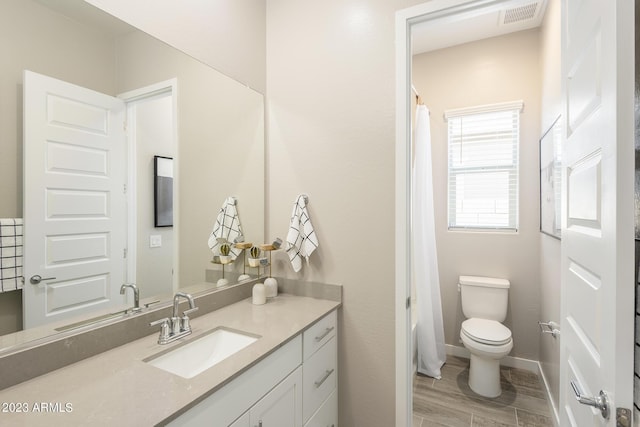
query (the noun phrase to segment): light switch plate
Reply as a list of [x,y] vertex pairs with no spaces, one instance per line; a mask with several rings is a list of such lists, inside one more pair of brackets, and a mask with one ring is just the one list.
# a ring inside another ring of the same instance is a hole
[[162,240],[161,235],[150,235],[149,246],[150,248],[161,247],[162,245]]

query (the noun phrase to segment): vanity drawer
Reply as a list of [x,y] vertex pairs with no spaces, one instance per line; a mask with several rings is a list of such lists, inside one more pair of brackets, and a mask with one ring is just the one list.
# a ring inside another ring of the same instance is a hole
[[337,311],[334,310],[305,331],[303,337],[303,359],[306,360],[327,342],[337,334]]
[[303,365],[303,422],[307,422],[320,406],[336,388],[337,380],[337,340],[334,336],[320,349],[307,360]]
[[338,399],[337,397],[338,393],[337,389],[331,393],[329,397],[305,425],[305,427],[338,427],[338,422],[337,418],[338,414]]

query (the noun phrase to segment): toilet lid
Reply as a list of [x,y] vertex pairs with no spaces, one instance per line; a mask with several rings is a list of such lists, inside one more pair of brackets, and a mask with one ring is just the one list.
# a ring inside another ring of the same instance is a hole
[[484,344],[493,345],[499,345],[506,344],[511,338],[511,331],[501,323],[494,320],[473,318],[465,320],[462,324],[462,332],[471,339]]

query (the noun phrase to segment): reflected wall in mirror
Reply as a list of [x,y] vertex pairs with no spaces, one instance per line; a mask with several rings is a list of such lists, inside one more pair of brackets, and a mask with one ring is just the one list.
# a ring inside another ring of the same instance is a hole
[[[228,196],[235,196],[246,240],[260,242],[264,241],[264,108],[262,95],[190,57],[94,8],[81,0],[4,0],[0,4],[0,38],[4,59],[0,75],[0,217],[22,217],[22,156],[22,74],[25,69],[114,96],[173,79],[176,83],[175,104],[175,129],[162,131],[174,133],[172,153],[153,149],[147,155],[138,150],[136,162],[137,257],[135,281],[140,286],[141,299],[152,299],[158,292],[167,300],[178,287],[198,285],[200,289],[214,287],[221,268],[212,264],[207,240],[221,205]],[[174,157],[174,225],[171,236],[162,236],[162,249],[176,247],[160,259],[150,247],[150,237],[158,235],[163,229],[153,227],[153,154]],[[0,294],[0,349],[25,340],[38,338],[52,332],[52,327],[12,334],[22,328],[22,299],[20,290]],[[169,271],[162,277],[154,276],[162,265]],[[162,120],[148,131],[158,131],[166,123]],[[243,270],[237,262],[231,268],[237,273]],[[152,290],[160,282],[166,283]]]

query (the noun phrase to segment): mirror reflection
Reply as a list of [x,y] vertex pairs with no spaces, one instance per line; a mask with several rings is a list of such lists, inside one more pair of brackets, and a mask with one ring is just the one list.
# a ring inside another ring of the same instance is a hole
[[[264,108],[262,95],[173,48],[79,0],[7,0],[0,3],[0,37],[6,52],[5,61],[0,69],[0,111],[0,218],[25,218],[26,242],[46,240],[28,220],[26,186],[21,176],[32,177],[23,143],[23,69],[125,100],[127,121],[127,215],[123,227],[128,231],[122,281],[106,283],[116,295],[113,306],[96,308],[78,297],[79,292],[69,292],[68,301],[59,302],[58,311],[62,312],[74,306],[83,306],[77,313],[89,319],[133,306],[133,292],[118,293],[122,282],[134,282],[138,285],[141,303],[168,300],[177,289],[187,287],[194,291],[214,288],[222,275],[222,265],[213,264],[208,239],[219,211],[228,197],[235,198],[245,240],[262,244],[264,237]],[[23,329],[23,321],[31,314],[26,293],[47,288],[45,279],[37,286],[29,284],[28,278],[37,274],[44,278],[54,269],[45,261],[24,265],[25,284],[23,290],[0,293],[0,349],[28,339],[35,339],[55,332],[52,324]],[[173,157],[173,227],[154,227],[154,156]],[[225,266],[225,276],[232,284],[244,271],[241,255],[236,262]],[[44,311],[51,310],[53,298],[43,290],[45,297]],[[246,267],[247,273],[255,276],[259,271]],[[73,322],[56,321],[56,326]]]

